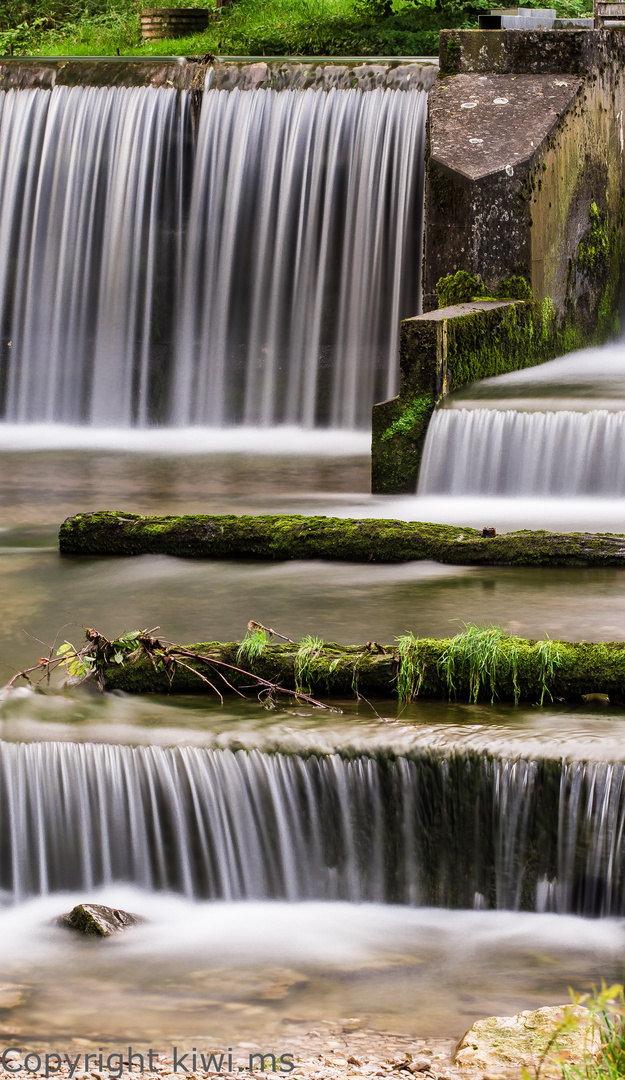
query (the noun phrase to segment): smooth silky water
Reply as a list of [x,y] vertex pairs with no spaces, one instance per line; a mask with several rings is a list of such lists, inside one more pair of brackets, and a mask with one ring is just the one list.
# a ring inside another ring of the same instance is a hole
[[[343,642],[390,641],[400,633],[451,635],[465,622],[497,622],[521,635],[612,640],[625,638],[622,571],[444,567],[429,563],[398,565],[214,563],[155,557],[116,560],[59,558],[57,524],[72,512],[109,507],[145,512],[296,512],[449,521],[473,526],[625,529],[625,505],[616,470],[602,483],[516,488],[490,475],[476,486],[425,478],[419,495],[393,500],[368,496],[368,417],[372,401],[395,393],[397,320],[418,310],[425,93],[408,89],[206,93],[195,144],[189,100],[173,91],[59,89],[0,94],[0,348],[3,363],[0,384],[0,658],[6,678],[67,637],[77,644],[86,625],[111,633],[155,625],[171,640],[240,639],[251,617],[295,639],[308,633]],[[511,707],[451,703],[335,702],[331,714],[296,705],[267,712],[251,694],[248,702],[107,695],[54,684],[35,693],[23,686],[0,700],[0,935],[3,979],[26,986],[25,1002],[0,1015],[4,1040],[100,1044],[201,1039],[278,1041],[290,1026],[334,1021],[423,1035],[459,1036],[475,1017],[566,1000],[568,987],[622,977],[624,908],[625,716],[610,705]],[[536,391],[511,387],[512,395],[600,405],[610,446],[620,438],[621,351],[594,353],[591,366],[611,360],[609,379],[588,381],[584,356],[565,386],[558,363],[541,368]],[[148,921],[110,942],[82,941],[54,925],[54,916],[89,898],[140,913]],[[469,389],[461,415],[480,402]],[[431,432],[448,422],[442,409]]]

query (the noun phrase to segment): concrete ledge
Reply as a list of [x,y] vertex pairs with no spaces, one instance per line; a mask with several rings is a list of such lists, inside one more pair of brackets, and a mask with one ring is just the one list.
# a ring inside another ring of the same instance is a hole
[[530,302],[495,300],[473,302],[442,308],[402,322],[400,333],[400,393],[395,399],[373,406],[372,415],[372,491],[376,493],[415,493],[427,429],[435,406],[447,393],[469,382],[534,365],[559,354],[563,347],[556,328],[551,307]]
[[440,61],[441,75],[452,75],[464,73],[533,74],[575,74],[586,76],[603,72],[608,65],[622,68],[625,62],[625,35],[619,31],[578,29],[557,30],[521,29],[503,29],[499,30],[444,30],[440,32]]
[[200,65],[188,62],[185,58],[172,57],[170,61],[162,60],[116,58],[70,59],[3,59],[0,63],[0,91],[7,91],[13,89],[52,89],[57,86],[130,87],[138,86],[171,87],[178,89],[190,89],[196,72]]
[[335,61],[315,60],[309,62],[265,59],[231,60],[216,59],[204,62],[196,58],[173,57],[169,60],[144,57],[70,59],[36,58],[1,59],[0,64],[0,90],[38,88],[51,89],[55,86],[134,86],[173,87],[180,90],[192,90],[201,94],[206,73],[210,70],[212,87],[218,89],[318,89],[323,90],[356,88],[366,91],[382,88],[409,90],[429,90],[437,78],[438,68],[436,61],[411,60],[349,61],[339,58]]

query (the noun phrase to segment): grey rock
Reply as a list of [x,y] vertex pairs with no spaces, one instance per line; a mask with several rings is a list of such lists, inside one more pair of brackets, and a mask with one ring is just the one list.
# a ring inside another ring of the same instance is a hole
[[57,921],[59,925],[65,926],[86,935],[103,937],[107,937],[122,931],[128,927],[139,924],[145,921],[141,916],[121,910],[95,904],[83,904],[75,906],[70,913],[60,916]]

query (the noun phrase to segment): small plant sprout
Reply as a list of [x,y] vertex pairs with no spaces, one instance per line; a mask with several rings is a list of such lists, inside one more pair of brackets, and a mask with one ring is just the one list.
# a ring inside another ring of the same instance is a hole
[[323,639],[319,637],[305,636],[302,640],[296,654],[294,667],[296,691],[300,692],[307,689],[314,676],[315,670],[315,661],[321,654],[324,644]]
[[546,694],[553,702],[553,696],[550,686],[555,676],[557,669],[562,665],[562,653],[559,645],[550,638],[548,633],[543,640],[537,642],[537,649],[539,657],[540,668],[541,690],[540,705],[542,706]]
[[399,667],[397,677],[397,691],[400,702],[404,704],[411,703],[418,695],[424,678],[424,666],[419,657],[419,639],[414,636],[412,632],[408,632],[396,638],[399,661]]

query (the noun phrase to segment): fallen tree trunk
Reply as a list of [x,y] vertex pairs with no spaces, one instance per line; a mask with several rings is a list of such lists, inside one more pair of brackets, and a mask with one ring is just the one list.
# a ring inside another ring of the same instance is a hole
[[59,530],[59,548],[65,554],[130,556],[149,553],[216,559],[228,558],[270,560],[319,559],[361,562],[400,562],[425,559],[459,565],[492,564],[515,565],[600,565],[625,566],[625,536],[609,534],[561,533],[522,531],[487,538],[475,529],[436,524],[374,519],[361,520],[293,515],[259,516],[211,515],[147,517],[122,512],[104,511],[77,515],[66,520]]
[[226,672],[230,687],[220,685],[221,692],[243,687],[250,689],[250,674],[289,690],[314,693],[316,697],[398,696],[406,701],[424,697],[476,701],[523,701],[539,705],[556,700],[580,701],[587,695],[608,695],[611,702],[618,704],[625,700],[625,643],[572,643],[523,639],[505,635],[497,628],[469,628],[454,638],[440,639],[404,637],[391,646],[371,642],[361,646],[343,646],[310,638],[299,644],[258,643],[255,650],[246,649],[249,644],[212,642],[185,646],[166,646],[161,642],[126,655],[121,662],[109,663],[103,669],[104,688],[136,693],[204,693],[210,690],[206,680],[215,681],[220,665],[228,665]]

